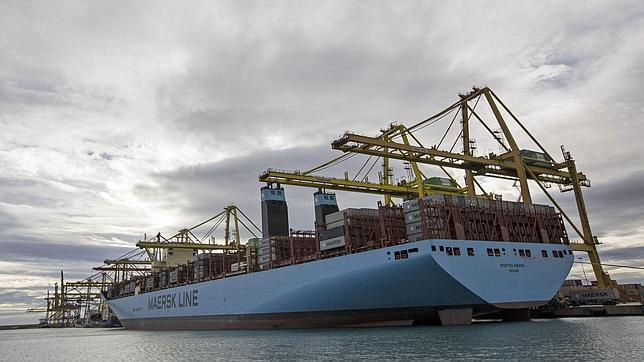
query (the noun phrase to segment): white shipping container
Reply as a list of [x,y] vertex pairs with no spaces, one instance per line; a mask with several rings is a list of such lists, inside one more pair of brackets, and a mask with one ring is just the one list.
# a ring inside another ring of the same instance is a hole
[[326,229],[332,229],[337,227],[344,226],[344,220],[340,220],[335,222],[329,223],[326,225]]
[[570,295],[571,300],[577,302],[599,302],[616,300],[620,298],[619,292],[614,288],[586,288],[576,291],[572,291]]
[[412,200],[408,201],[405,201],[403,205],[404,211],[406,212],[410,212],[415,211],[419,209],[419,204],[418,200]]
[[272,251],[274,254],[275,250],[275,246],[267,245],[258,249],[258,255],[263,255],[270,254]]
[[329,214],[325,216],[325,223],[328,225],[332,223],[341,222],[343,222],[344,218],[344,211],[340,211]]
[[234,272],[242,270],[245,270],[247,263],[245,262],[238,262],[240,263],[235,263],[231,264],[231,271]]
[[260,264],[264,264],[277,259],[275,254],[268,254],[266,255],[258,256],[258,263]]
[[348,217],[355,216],[372,216],[377,217],[379,214],[377,209],[361,208],[348,208],[325,216],[325,223],[327,224],[336,222],[344,219],[345,212]]
[[421,219],[420,212],[418,211],[412,213],[406,214],[406,223],[410,223],[419,222]]
[[418,222],[413,222],[415,223],[408,223],[406,227],[407,234],[409,235],[419,233],[422,231],[422,223]]
[[320,241],[320,250],[323,251],[345,246],[345,238],[343,234],[342,236],[341,236]]

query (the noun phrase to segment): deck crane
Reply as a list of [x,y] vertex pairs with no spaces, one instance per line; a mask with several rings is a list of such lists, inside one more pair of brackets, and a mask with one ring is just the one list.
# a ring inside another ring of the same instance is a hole
[[[369,137],[351,133],[347,133],[332,143],[332,148],[346,152],[351,152],[438,166],[449,169],[460,169],[465,171],[467,194],[476,195],[475,184],[481,188],[475,177],[484,176],[516,181],[520,184],[521,199],[525,203],[532,203],[528,180],[534,181],[584,242],[571,244],[572,250],[587,252],[599,286],[604,287],[610,285],[610,278],[603,270],[596,247],[599,242],[592,234],[581,187],[590,187],[590,182],[583,173],[578,172],[571,154],[562,147],[564,161],[557,162],[525,127],[498,97],[488,87],[473,89],[470,93],[461,95],[459,100],[433,117],[407,128],[398,127],[398,134],[402,137],[406,134],[411,136],[415,129],[420,127],[447,112],[458,109],[462,115],[463,153],[442,150],[436,147],[425,147],[421,144],[412,145],[407,142],[398,142],[377,137]],[[469,149],[469,114],[473,115],[506,151],[500,154],[491,153],[486,156],[473,156]],[[545,183],[559,184],[562,191],[573,191],[581,226],[577,226],[546,189]],[[541,154],[520,149],[503,116],[497,102],[541,150]],[[469,103],[481,98],[487,101],[495,120],[508,144],[506,145]]]
[[[153,238],[148,239],[147,237],[142,241],[137,242],[136,246],[141,249],[145,250],[148,257],[152,262],[152,268],[157,269],[167,265],[172,256],[178,253],[186,254],[187,252],[192,256],[199,251],[213,251],[220,250],[226,253],[232,251],[240,251],[242,246],[240,238],[240,225],[253,236],[257,238],[261,231],[253,221],[249,218],[236,205],[228,205],[221,212],[210,218],[192,227],[179,230],[177,233],[170,237],[166,238],[159,233]],[[223,223],[224,225],[224,244],[217,244],[212,236],[213,232]],[[205,226],[209,226],[208,231],[201,237],[195,235],[196,230]],[[212,226],[207,224],[213,222]]]

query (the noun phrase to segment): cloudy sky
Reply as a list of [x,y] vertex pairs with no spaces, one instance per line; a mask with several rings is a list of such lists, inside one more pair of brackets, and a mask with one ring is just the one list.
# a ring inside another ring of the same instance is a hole
[[[116,257],[132,248],[144,233],[170,232],[216,214],[227,203],[235,203],[257,221],[259,217],[258,174],[265,168],[306,169],[338,155],[329,144],[346,130],[374,135],[393,120],[410,125],[439,111],[473,86],[489,85],[552,153],[560,156],[559,145],[565,144],[594,185],[585,192],[594,231],[604,243],[600,249],[604,262],[644,266],[644,102],[641,97],[644,81],[644,5],[639,1],[604,2],[574,1],[507,6],[507,2],[406,2],[401,6],[394,2],[187,2],[74,2],[0,1],[0,310],[41,303],[40,298],[64,267],[69,278],[82,278],[105,258]],[[311,190],[287,189],[292,227],[309,228],[313,220]],[[373,206],[378,198],[339,193],[340,206]],[[642,282],[644,275],[631,269],[609,268],[612,276],[621,281]],[[510,185],[487,184],[511,199],[517,191]],[[323,174],[340,176],[355,165],[324,170]],[[556,193],[563,205],[571,205],[571,195]],[[427,144],[445,128],[427,131]],[[571,275],[581,277],[581,270],[576,266]]]

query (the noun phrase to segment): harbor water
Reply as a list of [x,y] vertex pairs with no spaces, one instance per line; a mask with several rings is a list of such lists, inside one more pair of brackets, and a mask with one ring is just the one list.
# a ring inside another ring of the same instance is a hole
[[0,331],[0,361],[12,361],[121,360],[126,361],[193,360],[433,360],[619,360],[639,361],[644,359],[644,319],[640,317],[597,317],[542,320],[506,323],[494,322],[476,323],[470,326],[430,326],[416,327],[257,331],[132,331],[121,329],[36,329]]

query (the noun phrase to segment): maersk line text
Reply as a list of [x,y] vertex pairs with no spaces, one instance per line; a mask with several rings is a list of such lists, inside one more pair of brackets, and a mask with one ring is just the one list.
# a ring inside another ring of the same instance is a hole
[[190,307],[194,307],[198,306],[198,290],[196,289],[191,291],[179,292],[151,297],[148,298],[148,310],[161,309],[179,308]]

